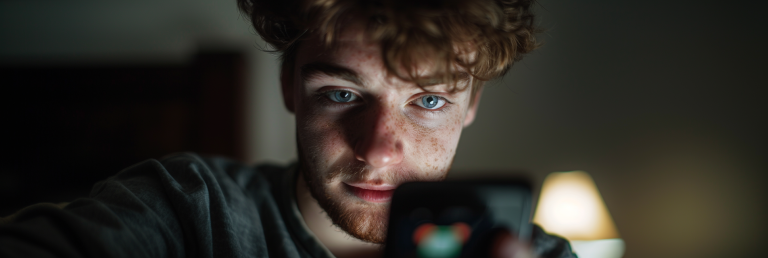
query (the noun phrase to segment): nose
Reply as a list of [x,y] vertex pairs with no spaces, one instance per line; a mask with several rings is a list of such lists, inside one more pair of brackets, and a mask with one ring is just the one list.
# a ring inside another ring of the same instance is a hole
[[360,136],[355,144],[354,152],[357,159],[364,162],[370,166],[375,168],[379,168],[401,163],[403,159],[403,143],[398,132],[402,128],[397,128],[395,122],[396,118],[391,110],[382,109],[374,111],[372,116],[367,117],[361,126],[362,128]]

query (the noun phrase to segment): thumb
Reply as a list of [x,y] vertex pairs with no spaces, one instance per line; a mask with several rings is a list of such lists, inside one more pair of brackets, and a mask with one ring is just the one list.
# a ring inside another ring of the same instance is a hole
[[530,245],[527,241],[523,241],[513,235],[507,230],[503,230],[497,234],[495,238],[493,243],[491,252],[495,258],[537,258],[533,251]]

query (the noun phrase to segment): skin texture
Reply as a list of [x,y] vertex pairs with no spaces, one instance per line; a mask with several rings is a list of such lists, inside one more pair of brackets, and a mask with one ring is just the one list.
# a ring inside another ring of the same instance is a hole
[[[296,117],[298,146],[301,177],[304,181],[297,184],[298,188],[308,187],[311,195],[336,226],[357,239],[378,244],[384,243],[389,202],[372,202],[356,196],[349,185],[356,184],[377,187],[393,187],[408,181],[435,181],[445,179],[453,159],[462,129],[473,121],[479,100],[479,93],[473,97],[477,99],[470,106],[471,93],[467,86],[457,91],[447,85],[441,84],[422,87],[389,74],[383,65],[379,46],[364,39],[361,28],[350,27],[344,31],[332,51],[322,47],[318,38],[310,38],[300,44],[293,67],[284,67],[282,78],[283,95],[286,106]],[[424,96],[437,96],[445,100],[444,105],[434,111],[418,105]],[[330,95],[335,91],[348,92],[357,96],[355,100],[345,103],[336,103]],[[353,73],[317,72],[317,65],[324,67],[340,68]]]

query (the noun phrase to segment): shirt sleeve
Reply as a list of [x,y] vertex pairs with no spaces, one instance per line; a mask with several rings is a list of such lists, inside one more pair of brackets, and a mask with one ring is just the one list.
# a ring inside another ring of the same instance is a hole
[[533,243],[534,251],[540,258],[575,258],[579,257],[573,252],[568,240],[558,236],[548,234],[539,226],[534,224],[533,233]]
[[[79,199],[69,204],[63,209],[49,205],[33,205],[15,214],[12,222],[0,226],[0,257],[244,257],[243,249],[253,251],[246,256],[265,257],[259,252],[267,252],[266,248],[260,248],[259,243],[264,238],[259,229],[258,209],[240,187],[226,173],[213,171],[197,155],[183,154],[169,157],[162,160],[148,160],[128,168],[110,178],[95,185],[88,198]],[[250,221],[231,214],[231,209],[238,209],[250,214],[254,220]],[[253,243],[246,247],[241,243]]]

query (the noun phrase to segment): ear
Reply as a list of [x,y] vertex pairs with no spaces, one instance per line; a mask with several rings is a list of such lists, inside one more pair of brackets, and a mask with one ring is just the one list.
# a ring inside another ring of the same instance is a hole
[[467,126],[471,125],[475,118],[481,97],[483,89],[482,85],[478,85],[478,87],[482,87],[476,92],[471,105],[467,111],[464,122],[463,127],[467,127]]
[[281,85],[282,95],[285,107],[287,108],[289,112],[294,113],[295,108],[294,103],[294,91],[293,62],[289,62],[283,61],[281,67],[280,79]]

